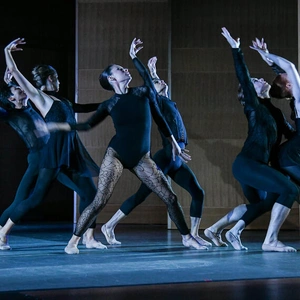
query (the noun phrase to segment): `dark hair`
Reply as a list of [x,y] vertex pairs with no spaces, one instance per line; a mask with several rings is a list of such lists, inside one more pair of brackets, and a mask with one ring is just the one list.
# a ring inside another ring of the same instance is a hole
[[108,78],[111,74],[111,70],[114,65],[112,64],[105,69],[104,70],[99,76],[99,82],[102,87],[106,90],[113,90],[113,88],[110,83],[109,84]]
[[269,93],[272,98],[276,98],[280,99],[285,98],[283,94],[283,89],[278,85],[274,83],[272,83]]
[[53,76],[57,75],[57,71],[50,65],[41,64],[36,66],[32,69],[33,80],[37,88],[41,88],[42,86],[46,85],[46,82],[49,75],[52,76]]
[[0,106],[5,109],[10,110],[15,108],[15,106],[12,102],[8,100],[13,95],[11,91],[11,87],[19,87],[15,82],[11,82],[7,84],[5,83],[1,83],[0,88]]

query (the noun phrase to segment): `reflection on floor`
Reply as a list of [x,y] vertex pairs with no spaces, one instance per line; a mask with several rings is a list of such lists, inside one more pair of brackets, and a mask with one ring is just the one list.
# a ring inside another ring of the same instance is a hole
[[[257,231],[245,231],[242,236],[243,242],[249,251],[236,251],[230,246],[226,248],[211,247],[208,251],[187,249],[182,245],[180,234],[175,230],[168,230],[163,226],[120,225],[116,228],[116,237],[122,242],[121,246],[108,246],[107,250],[86,249],[84,245],[80,244],[80,255],[66,255],[63,250],[72,233],[72,226],[64,224],[29,224],[16,226],[11,233],[9,240],[12,250],[8,251],[0,251],[1,270],[0,275],[0,299],[66,299],[214,299],[300,299],[300,260],[299,253],[285,253],[263,252],[261,246],[265,232]],[[300,250],[299,231],[281,231],[280,240]],[[95,237],[107,245],[104,237],[98,227]]]

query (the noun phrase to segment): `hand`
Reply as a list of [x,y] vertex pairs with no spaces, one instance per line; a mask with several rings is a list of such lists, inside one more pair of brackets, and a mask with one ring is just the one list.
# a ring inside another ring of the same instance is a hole
[[143,47],[144,46],[139,46],[143,44],[143,42],[139,39],[134,38],[131,44],[131,45],[130,49],[129,54],[132,59],[136,57],[136,55]]
[[11,82],[13,77],[11,73],[7,67],[4,75],[4,82],[7,84]]
[[153,57],[148,60],[148,64],[147,65],[149,69],[157,70],[156,69],[156,67],[157,57],[155,56]]
[[222,32],[221,34],[225,37],[232,48],[239,48],[240,44],[240,38],[237,38],[236,40],[232,38],[228,30],[224,27],[222,27]]
[[5,50],[10,51],[23,51],[23,49],[22,48],[18,48],[19,45],[27,44],[26,43],[24,38],[18,38],[14,40],[9,44],[5,47]]
[[186,163],[191,160],[191,156],[188,154],[189,150],[187,149],[181,149],[181,152],[179,156],[181,160],[185,162]]
[[254,50],[260,49],[266,53],[268,54],[269,52],[267,48],[267,44],[264,42],[264,38],[263,37],[260,41],[258,38],[255,38],[255,41],[252,41],[252,46],[249,47]]
[[189,150],[185,149],[181,149],[177,142],[175,141],[173,141],[172,144],[172,151],[173,159],[175,162],[176,156],[176,155],[179,156],[180,159],[186,163],[191,160],[191,156],[188,154]]

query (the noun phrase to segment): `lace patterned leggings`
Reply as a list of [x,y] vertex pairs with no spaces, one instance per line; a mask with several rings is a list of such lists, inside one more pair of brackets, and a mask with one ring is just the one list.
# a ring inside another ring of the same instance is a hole
[[[122,164],[117,157],[118,156],[114,149],[109,147],[107,150],[101,165],[98,181],[98,188],[97,193],[93,201],[82,213],[78,221],[74,234],[80,238],[107,203],[112,194],[113,190],[121,175],[124,168]],[[189,234],[189,230],[185,221],[182,209],[177,200],[177,197],[173,191],[167,179],[164,175],[161,170],[158,169],[154,161],[150,158],[150,154],[149,152],[143,156],[137,165],[131,171],[146,185],[163,200],[167,207],[169,215],[172,220],[175,224],[182,235],[186,235]]]

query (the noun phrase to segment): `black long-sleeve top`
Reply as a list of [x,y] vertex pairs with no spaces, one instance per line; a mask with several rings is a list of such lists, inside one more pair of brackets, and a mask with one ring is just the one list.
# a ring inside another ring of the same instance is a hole
[[238,49],[233,48],[232,50],[235,68],[237,77],[243,89],[245,105],[244,106],[244,112],[248,120],[248,134],[240,154],[244,155],[259,162],[268,163],[270,159],[271,150],[277,139],[277,128],[276,123],[269,111],[264,105],[260,103],[258,98],[247,67],[245,63],[242,51],[238,47]]

